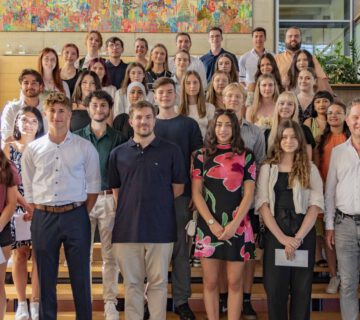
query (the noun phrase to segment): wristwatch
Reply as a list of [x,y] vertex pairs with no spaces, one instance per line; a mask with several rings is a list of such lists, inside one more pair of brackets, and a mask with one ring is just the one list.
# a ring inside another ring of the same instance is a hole
[[214,218],[213,220],[212,218],[208,220],[207,223],[209,226],[214,224],[215,223]]

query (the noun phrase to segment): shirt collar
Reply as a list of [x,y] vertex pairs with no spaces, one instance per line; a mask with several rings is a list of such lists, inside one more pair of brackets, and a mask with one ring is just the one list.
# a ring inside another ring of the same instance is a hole
[[[160,138],[156,136],[155,137],[152,141],[148,146],[153,146],[155,147],[159,146],[160,142]],[[128,145],[131,147],[137,146],[138,145],[133,139],[133,137],[131,137],[128,141]]]
[[87,137],[92,136],[93,136],[97,139],[101,138],[109,134],[110,129],[111,130],[110,126],[107,125],[107,127],[105,133],[100,137],[99,138],[95,136],[96,135],[92,132],[91,127],[91,123],[87,125],[84,129],[84,133]]
[[223,48],[222,47],[218,55],[215,56],[212,52],[210,48],[209,54],[214,57],[217,57],[225,52],[225,49]]

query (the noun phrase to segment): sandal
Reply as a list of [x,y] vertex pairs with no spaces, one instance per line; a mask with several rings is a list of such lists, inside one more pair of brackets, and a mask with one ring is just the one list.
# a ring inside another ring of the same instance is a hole
[[321,259],[315,262],[316,266],[325,268],[328,267],[327,261],[325,259]]

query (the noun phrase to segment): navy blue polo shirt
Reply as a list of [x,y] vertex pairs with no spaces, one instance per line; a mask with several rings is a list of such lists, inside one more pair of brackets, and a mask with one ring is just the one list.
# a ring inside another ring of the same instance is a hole
[[219,54],[214,56],[211,50],[206,54],[201,57],[200,58],[204,65],[206,70],[206,74],[207,82],[209,83],[213,74],[215,70],[215,64],[217,60],[217,59],[221,54],[226,53],[230,54],[232,56],[234,65],[236,66],[237,71],[239,71],[238,61],[237,60],[236,56],[232,53],[227,51],[222,48]]
[[177,241],[176,220],[172,184],[183,184],[187,182],[184,160],[177,145],[157,137],[144,149],[132,139],[116,148],[111,152],[109,162],[109,188],[120,188],[112,237],[112,243],[168,243]]

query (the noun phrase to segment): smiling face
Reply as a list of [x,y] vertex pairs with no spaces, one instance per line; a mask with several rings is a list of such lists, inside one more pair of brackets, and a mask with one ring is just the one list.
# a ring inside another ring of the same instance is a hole
[[244,104],[244,97],[240,91],[238,90],[229,90],[223,96],[223,100],[225,108],[226,109],[234,110],[235,114],[236,113],[241,110]]
[[64,61],[70,64],[71,65],[73,65],[76,61],[78,59],[78,55],[76,50],[74,47],[68,46],[63,49],[62,54]]
[[22,136],[28,136],[34,138],[36,134],[39,127],[39,123],[37,117],[31,112],[26,112],[26,113],[20,116],[17,120],[17,121],[16,125],[18,129]]
[[316,81],[314,77],[310,71],[305,69],[305,70],[300,71],[298,77],[298,81],[297,79],[299,89],[302,91],[309,91],[313,89],[316,83]]
[[340,106],[335,104],[333,104],[327,108],[327,122],[330,126],[331,127],[340,127],[344,124],[346,117],[344,109]]
[[45,113],[47,121],[49,127],[49,131],[52,130],[60,130],[58,131],[68,130],[72,113],[69,108],[64,105],[61,103],[54,103],[54,105],[50,106],[45,109]]
[[97,62],[93,64],[91,68],[91,71],[94,71],[98,76],[100,80],[100,83],[104,77],[106,72],[105,68],[101,62]]
[[220,57],[217,62],[218,68],[218,70],[223,71],[229,74],[231,71],[232,65],[232,61],[228,57],[222,56],[224,57]]
[[90,118],[95,121],[100,123],[106,121],[106,120],[110,115],[111,110],[110,109],[108,102],[104,99],[99,99],[95,97],[93,97],[90,102],[89,105],[88,110]]
[[42,58],[42,66],[44,70],[47,70],[52,72],[55,68],[57,64],[57,59],[56,55],[52,52],[47,52],[49,53],[44,54]]
[[189,37],[185,35],[180,35],[179,37],[178,35],[176,42],[176,46],[178,50],[186,50],[188,52],[190,51],[191,45],[191,41]]
[[170,83],[162,85],[155,90],[154,98],[160,108],[164,109],[168,109],[173,108],[175,103],[176,97],[176,92],[174,86]]
[[153,134],[156,119],[151,108],[147,107],[143,107],[145,108],[138,109],[134,109],[129,122],[134,131],[135,136],[139,137],[144,138],[148,137]]
[[264,46],[266,38],[264,32],[262,31],[255,31],[252,36],[252,41],[254,49],[255,48],[262,49]]
[[192,74],[191,74],[186,78],[185,83],[185,90],[187,95],[190,96],[198,96],[200,89],[200,82],[196,76]]
[[295,102],[289,99],[279,99],[279,101],[277,103],[278,112],[279,118],[283,120],[290,119],[293,117],[295,110],[296,107]]
[[357,138],[355,139],[360,139],[360,103],[357,103],[353,106],[352,106],[350,111],[346,119],[346,121],[349,127],[352,137]]
[[181,70],[179,71],[185,72],[187,69],[190,63],[189,56],[184,52],[180,52],[176,54],[175,58],[175,62],[176,70]]
[[232,126],[230,118],[226,115],[221,115],[216,119],[215,128],[215,134],[217,141],[218,144],[227,144],[231,142],[232,136]]
[[211,30],[209,34],[209,42],[211,47],[214,48],[221,48],[222,38],[223,40],[221,32],[218,30]]
[[100,47],[101,41],[97,33],[90,33],[88,37],[86,43],[88,51],[90,51],[91,52],[100,50]]
[[282,151],[285,153],[292,153],[292,154],[296,152],[299,146],[299,143],[294,130],[293,128],[285,128],[282,134],[282,138],[280,142],[280,146]]
[[273,96],[275,92],[275,84],[273,80],[274,79],[264,78],[266,79],[262,79],[260,83],[259,82],[260,93],[262,97],[267,98],[273,97]]
[[229,84],[229,80],[227,76],[223,74],[217,74],[214,78],[213,82],[213,86],[214,90],[217,95],[222,95],[222,92],[225,87]]
[[292,28],[291,28],[287,30],[285,37],[285,47],[290,51],[294,52],[300,49],[301,45],[301,35],[300,30]]
[[141,57],[141,58],[145,57],[145,56],[147,52],[147,47],[145,42],[140,40],[137,40],[135,43],[135,54],[137,57]]
[[85,75],[81,83],[81,87],[82,97],[83,99],[90,93],[96,90],[96,86],[94,78],[90,75]]
[[141,88],[137,86],[133,86],[135,87],[132,87],[130,91],[129,90],[128,98],[130,105],[142,100],[144,100],[144,94]]
[[261,59],[260,64],[260,70],[261,74],[270,73],[272,73],[273,69],[272,65],[269,59],[265,57],[266,58]]
[[314,100],[314,108],[317,113],[321,115],[325,115],[327,111],[328,107],[329,107],[331,102],[326,98],[318,98]]
[[129,72],[129,77],[131,82],[142,82],[145,76],[144,72],[143,71],[141,67],[135,66]]
[[150,57],[154,64],[164,64],[166,59],[166,51],[161,47],[158,47],[154,48],[151,54],[151,57]]
[[302,52],[302,53],[299,54],[296,61],[296,67],[298,71],[300,71],[306,69],[309,65],[309,63],[308,58],[306,54]]
[[21,91],[24,96],[28,98],[32,98],[37,97],[40,93],[42,89],[42,85],[36,80],[35,76],[34,76],[30,74],[23,76],[23,78],[21,84]]

